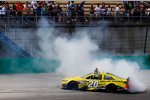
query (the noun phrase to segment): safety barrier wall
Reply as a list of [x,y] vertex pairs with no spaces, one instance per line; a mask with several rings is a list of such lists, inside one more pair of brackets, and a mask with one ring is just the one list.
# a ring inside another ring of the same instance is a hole
[[[150,54],[150,33],[150,29],[148,26],[148,30],[146,26],[140,27],[110,27],[104,26],[106,27],[70,27],[72,28],[66,27],[57,27],[57,31],[53,31],[53,34],[59,36],[65,35],[67,34],[72,36],[73,34],[74,36],[74,32],[78,31],[79,32],[80,30],[82,35],[83,30],[87,30],[85,32],[89,35],[92,40],[96,41],[100,49],[100,52],[103,52],[103,54],[108,55],[137,55]],[[9,32],[5,31],[7,32],[5,34],[8,36],[20,46],[29,52],[31,55],[38,56],[38,55],[36,51],[38,50],[40,41],[37,35],[38,33],[37,28],[15,28],[15,31]],[[48,30],[47,32],[41,33],[44,35],[51,34],[52,31],[50,31],[56,28],[54,27],[47,27],[46,30]],[[146,36],[147,33],[147,38]]]

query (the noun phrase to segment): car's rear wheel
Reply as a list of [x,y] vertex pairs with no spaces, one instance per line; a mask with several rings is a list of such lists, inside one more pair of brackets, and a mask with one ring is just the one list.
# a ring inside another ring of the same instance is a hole
[[70,82],[69,84],[68,82],[67,89],[72,90],[78,90],[78,86],[77,82]]
[[116,93],[117,92],[117,88],[116,85],[112,84],[110,84],[106,86],[106,92],[111,93]]

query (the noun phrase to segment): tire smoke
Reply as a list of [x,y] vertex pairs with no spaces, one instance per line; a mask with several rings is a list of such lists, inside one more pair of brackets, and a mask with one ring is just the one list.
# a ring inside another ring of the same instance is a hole
[[141,92],[145,92],[146,90],[146,88],[144,84],[139,80],[137,79],[139,78],[135,77],[131,76],[130,78],[129,76],[129,83],[128,81],[129,87],[129,92],[134,93]]
[[[130,87],[129,91],[132,92],[142,92],[146,90],[145,86],[138,80],[137,76],[140,75],[139,70],[140,70],[140,66],[135,62],[133,62],[127,61],[123,59],[119,60],[115,60],[110,58],[103,58],[99,59],[95,56],[99,56],[101,55],[97,55],[98,45],[91,40],[87,34],[88,33],[84,28],[84,31],[79,31],[83,33],[82,34],[77,32],[75,33],[76,35],[70,39],[69,39],[65,37],[56,37],[52,34],[54,29],[48,32],[43,30],[43,28],[40,28],[37,33],[40,39],[39,44],[41,50],[40,53],[46,57],[52,59],[54,58],[60,62],[60,65],[56,72],[59,73],[60,73],[66,76],[84,75],[88,73],[93,72],[94,69],[97,68],[101,71],[109,72],[124,78],[126,78],[130,77],[129,86]],[[43,36],[43,31],[44,31],[44,35]]]

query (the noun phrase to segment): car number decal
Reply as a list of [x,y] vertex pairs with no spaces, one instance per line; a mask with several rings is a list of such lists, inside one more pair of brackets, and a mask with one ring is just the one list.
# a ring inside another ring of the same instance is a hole
[[92,87],[97,88],[98,86],[98,81],[89,81],[89,83],[88,87]]

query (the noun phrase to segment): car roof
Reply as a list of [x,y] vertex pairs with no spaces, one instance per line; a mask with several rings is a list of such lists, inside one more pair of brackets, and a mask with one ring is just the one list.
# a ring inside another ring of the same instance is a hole
[[[103,72],[98,72],[102,75],[110,75],[115,77],[122,78],[118,76],[108,72],[107,73]],[[94,75],[93,74],[93,73],[89,73],[84,76]]]

